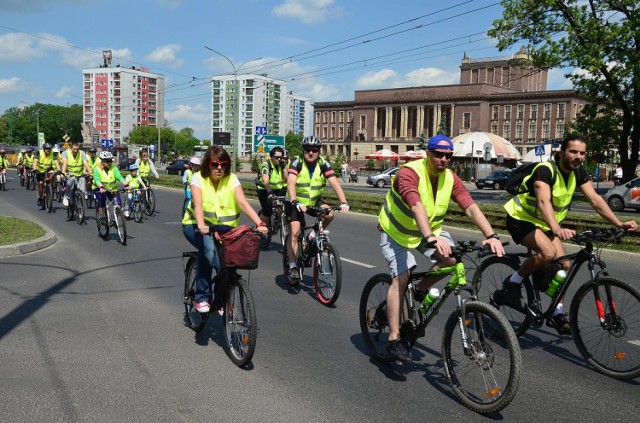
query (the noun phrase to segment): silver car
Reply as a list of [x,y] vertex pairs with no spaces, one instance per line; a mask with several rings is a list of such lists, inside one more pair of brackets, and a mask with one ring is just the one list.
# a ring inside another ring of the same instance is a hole
[[636,178],[622,185],[610,189],[603,197],[607,202],[610,208],[614,211],[620,211],[626,208],[632,208],[640,211],[640,178]]
[[382,188],[386,185],[391,183],[392,178],[399,169],[399,167],[393,167],[387,169],[382,172],[377,174],[371,175],[366,180],[367,184],[380,188]]

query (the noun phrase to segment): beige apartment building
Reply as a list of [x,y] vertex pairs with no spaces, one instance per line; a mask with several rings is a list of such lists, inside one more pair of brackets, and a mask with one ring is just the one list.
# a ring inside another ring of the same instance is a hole
[[320,102],[314,104],[314,134],[324,140],[323,153],[331,156],[344,155],[351,161],[380,149],[385,148],[401,154],[417,147],[417,138],[422,134],[427,138],[434,135],[441,129],[452,137],[471,131],[490,132],[501,136],[515,145],[523,154],[547,140],[562,138],[568,124],[573,122],[586,103],[574,90],[546,91],[547,71],[534,68],[524,50],[514,55],[500,58],[472,59],[465,54],[461,66],[460,83],[455,85],[429,86],[359,91],[355,92],[354,101]]

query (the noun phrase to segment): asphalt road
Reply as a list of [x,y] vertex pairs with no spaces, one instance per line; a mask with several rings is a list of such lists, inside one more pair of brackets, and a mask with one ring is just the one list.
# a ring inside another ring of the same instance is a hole
[[[256,301],[259,330],[256,353],[251,368],[241,370],[232,364],[221,349],[220,321],[216,318],[199,337],[183,325],[181,253],[192,249],[180,232],[179,215],[182,191],[157,188],[157,214],[140,224],[128,221],[129,245],[121,246],[113,236],[105,242],[98,237],[93,217],[84,227],[65,220],[65,212],[58,204],[51,215],[36,209],[34,193],[25,191],[10,179],[8,191],[0,193],[0,214],[18,216],[38,222],[56,231],[58,242],[45,250],[22,256],[0,259],[0,417],[3,422],[50,421],[122,422],[261,421],[292,422],[397,421],[487,421],[462,406],[449,388],[442,367],[440,345],[447,309],[440,312],[412,353],[415,361],[412,365],[384,365],[369,359],[361,338],[357,313],[361,289],[370,276],[386,270],[379,249],[374,217],[353,214],[336,216],[331,235],[343,258],[343,290],[334,308],[326,308],[316,301],[309,278],[296,290],[284,284],[277,245],[262,254],[259,269],[250,273],[250,285]],[[512,421],[631,421],[639,416],[638,381],[622,382],[603,376],[587,368],[569,337],[560,337],[546,327],[530,330],[521,340],[525,368],[520,390],[513,403],[494,419]],[[637,262],[613,258],[607,263],[617,277],[632,281],[637,288]],[[478,238],[473,231],[451,230],[458,240]]]

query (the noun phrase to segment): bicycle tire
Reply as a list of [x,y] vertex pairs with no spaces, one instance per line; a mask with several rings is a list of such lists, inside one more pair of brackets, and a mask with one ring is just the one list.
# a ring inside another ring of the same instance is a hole
[[75,206],[73,202],[71,200],[66,208],[67,217],[67,221],[75,220],[74,219],[74,212]]
[[336,247],[328,241],[323,241],[323,251],[316,254],[313,269],[313,276],[314,286],[318,300],[324,305],[329,306],[334,304],[337,300],[340,294],[341,288],[342,271],[341,266],[341,260]]
[[134,216],[134,218],[137,223],[141,223],[143,219],[144,213],[144,211],[141,203],[139,200],[135,201],[134,200],[132,207],[133,207],[133,211],[132,212]]
[[196,260],[193,256],[187,262],[185,270],[185,277],[183,295],[183,301],[185,308],[185,325],[189,327],[196,332],[202,331],[207,321],[208,313],[201,313],[196,310],[196,305],[195,294],[196,288],[195,284],[196,278]]
[[153,191],[149,188],[145,191],[144,204],[145,208],[145,212],[148,216],[152,216],[154,214],[155,208],[155,195]]
[[[273,230],[273,218],[272,220],[271,218],[270,223],[268,226],[268,230],[266,235],[261,235],[260,241],[260,245],[261,249],[266,250],[269,246],[271,242]],[[262,210],[258,211],[258,216],[261,216],[262,212]]]
[[[108,224],[107,221],[103,221],[99,214],[99,210],[96,206],[95,211],[95,213],[98,233],[101,238],[105,239],[108,237],[110,229]],[[106,214],[106,209],[105,211],[105,216]],[[106,216],[103,218],[106,219]]]
[[182,211],[182,212],[180,216],[181,220],[184,216],[185,212],[186,212],[189,201],[190,200],[186,198],[183,200]]
[[83,192],[79,190],[75,190],[74,196],[74,200],[76,217],[76,221],[78,225],[82,225],[84,223],[85,219],[86,208],[86,204]]
[[25,179],[23,174],[22,173],[18,173],[20,174],[17,176],[19,176],[20,186],[24,186],[25,184]]
[[123,246],[127,244],[127,240],[126,219],[122,209],[120,206],[116,206],[114,211],[116,228],[119,241]]
[[45,208],[48,213],[51,213],[52,207],[53,206],[52,189],[51,185],[47,184],[43,189],[43,193]]
[[89,209],[93,207],[95,202],[95,198],[94,194],[92,190],[91,190],[87,192],[86,204],[86,208]]
[[[574,341],[580,353],[591,367],[601,374],[620,380],[629,380],[640,376],[640,297],[640,293],[634,287],[623,281],[609,277],[601,277],[599,283],[600,295],[605,316],[605,321],[609,328],[603,327],[600,323],[593,289],[596,284],[592,281],[586,283],[579,288],[571,302],[570,313],[570,321]],[[607,302],[607,287],[611,290],[615,308]],[[613,309],[617,316],[612,316]]]
[[60,183],[56,183],[55,190],[55,198],[57,202],[62,202],[63,196],[63,191],[62,186]]
[[235,365],[242,367],[249,363],[254,355],[257,337],[257,322],[254,299],[250,290],[242,278],[238,275],[232,272],[227,276],[234,280],[227,280],[227,288],[225,294],[224,310],[223,314],[224,330],[224,349],[227,355]]
[[280,238],[281,244],[286,250],[286,240],[287,236],[289,233],[289,228],[286,215],[283,211],[280,216]]
[[[531,316],[506,306],[498,306],[493,299],[493,295],[496,290],[502,289],[502,285],[505,279],[519,269],[519,264],[512,259],[505,257],[491,256],[480,263],[473,276],[472,281],[472,285],[476,291],[478,301],[490,304],[503,313],[511,325],[517,336],[521,336],[528,330],[531,325],[533,320]],[[532,304],[534,296],[533,289],[528,278],[525,278],[522,283],[526,297],[525,300],[527,304]]]
[[31,190],[31,185],[32,187],[33,183],[34,180],[32,176],[28,175],[27,178],[25,186],[27,191]]
[[5,174],[0,174],[0,190],[4,191],[6,190],[5,185],[6,187],[6,178]]
[[288,238],[288,234],[285,238],[283,245],[282,259],[283,271],[284,279],[287,284],[290,284],[289,275],[288,277],[289,270],[289,266],[288,251],[287,246]]
[[[391,276],[385,273],[379,273],[370,278],[365,285],[361,295],[359,307],[359,318],[361,331],[364,342],[371,356],[375,359],[382,362],[391,362],[395,359],[387,352],[388,332],[388,321],[386,309],[387,293],[392,281]],[[401,319],[402,322],[408,320],[409,300],[408,294],[405,293]]]
[[[515,334],[505,316],[488,304],[477,301],[468,301],[465,305],[465,314],[464,318],[466,338],[471,350],[471,355],[467,356],[464,351],[460,329],[460,317],[457,311],[452,312],[445,325],[442,343],[443,366],[451,387],[456,395],[466,407],[480,414],[490,414],[504,409],[513,399],[518,391],[522,370],[522,360],[520,348]],[[492,321],[492,327],[500,327],[500,335],[496,336],[492,330],[485,330],[485,326],[488,321]]]

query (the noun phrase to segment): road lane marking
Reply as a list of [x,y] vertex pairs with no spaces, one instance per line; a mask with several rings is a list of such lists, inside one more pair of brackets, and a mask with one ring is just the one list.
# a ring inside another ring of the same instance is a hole
[[341,260],[353,264],[367,268],[374,268],[377,266],[371,265],[354,260],[349,259],[341,257]]
[[631,340],[633,341],[629,341],[627,342],[633,345],[640,346],[640,340]]

